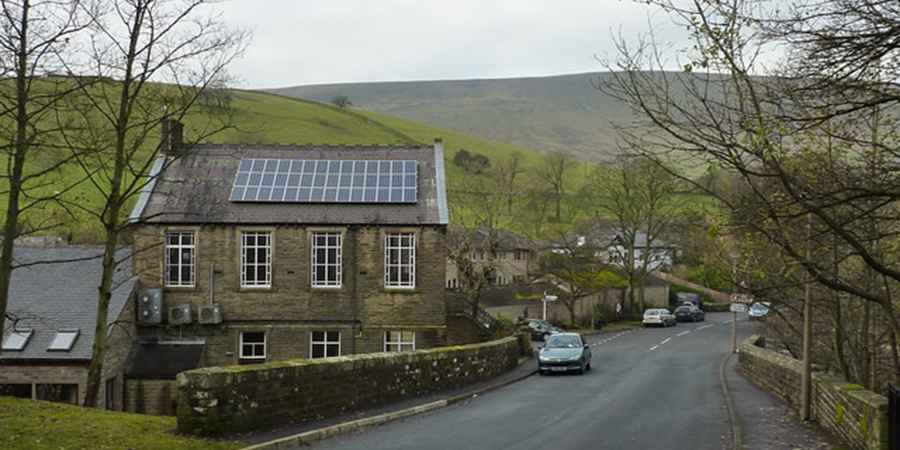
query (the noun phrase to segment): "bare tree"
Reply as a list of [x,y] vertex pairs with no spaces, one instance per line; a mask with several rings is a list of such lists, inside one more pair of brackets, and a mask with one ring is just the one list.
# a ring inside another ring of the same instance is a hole
[[[900,353],[896,344],[900,329],[894,293],[900,283],[900,264],[895,245],[899,220],[900,181],[895,170],[900,140],[896,121],[885,118],[878,110],[894,114],[900,100],[895,82],[900,74],[896,57],[900,44],[894,37],[900,24],[900,10],[895,2],[834,0],[769,4],[747,0],[679,2],[651,0],[689,30],[695,42],[683,73],[668,73],[665,50],[649,36],[635,45],[619,40],[620,59],[606,66],[614,72],[599,87],[605,92],[628,103],[636,113],[634,122],[619,125],[620,135],[635,150],[661,167],[711,163],[735,175],[740,188],[728,194],[695,183],[696,187],[715,197],[731,214],[733,223],[766,239],[819,286],[877,307],[890,339],[895,381],[900,374]],[[818,242],[842,248],[838,263],[806,250]],[[760,54],[776,59],[775,63],[761,64]],[[812,230],[803,233],[807,216]]]
[[[126,206],[143,188],[153,176],[157,175],[190,148],[177,146],[183,134],[177,123],[187,117],[207,89],[220,83],[230,62],[242,53],[247,37],[247,33],[227,29],[218,16],[203,11],[210,2],[203,0],[115,0],[107,3],[101,13],[91,15],[91,46],[83,56],[86,70],[92,70],[92,78],[102,80],[92,85],[83,85],[78,98],[79,126],[65,133],[66,142],[73,150],[82,171],[103,201],[98,206],[75,200],[67,204],[100,221],[103,227],[103,272],[98,288],[98,303],[95,336],[84,404],[88,406],[97,406],[106,344],[108,307],[113,287],[113,278],[120,261],[116,259],[116,249],[124,232],[136,223],[128,220]],[[210,117],[206,124],[195,120],[192,131],[197,141],[228,127],[217,118]],[[155,144],[160,123],[177,124],[165,130],[162,142]],[[154,163],[160,169],[151,174]]]
[[521,177],[525,171],[521,164],[522,160],[520,153],[514,153],[508,159],[499,161],[495,166],[494,170],[505,198],[506,206],[506,214],[511,215],[513,212],[513,203],[515,199],[521,192],[520,186],[516,183],[521,182]]
[[[598,169],[592,177],[584,197],[593,199],[596,208],[613,219],[614,228],[609,235],[610,241],[607,247],[611,258],[619,264],[626,275],[630,310],[640,312],[644,311],[644,292],[647,278],[651,272],[659,269],[666,261],[669,254],[655,250],[656,245],[667,232],[677,215],[677,178],[647,159],[621,156],[615,165]],[[637,292],[637,311],[635,298]]]
[[543,165],[539,169],[537,173],[539,178],[544,184],[549,194],[553,199],[555,203],[555,216],[556,222],[562,222],[561,204],[568,187],[567,178],[573,166],[573,162],[568,155],[561,153],[550,153],[544,157]]
[[6,185],[2,192],[6,198],[0,257],[0,332],[3,328],[6,317],[11,274],[15,267],[13,260],[15,240],[22,235],[53,228],[61,223],[55,219],[27,223],[23,220],[70,189],[72,184],[64,185],[56,181],[57,173],[69,160],[59,145],[57,132],[61,124],[56,121],[56,113],[64,99],[72,92],[72,84],[64,76],[62,59],[70,52],[70,39],[83,30],[87,22],[82,11],[93,8],[90,2],[70,1],[66,2],[33,0],[10,1],[2,0],[0,4],[0,75],[4,79],[0,86],[0,133],[3,143],[0,147],[7,157],[2,180]]

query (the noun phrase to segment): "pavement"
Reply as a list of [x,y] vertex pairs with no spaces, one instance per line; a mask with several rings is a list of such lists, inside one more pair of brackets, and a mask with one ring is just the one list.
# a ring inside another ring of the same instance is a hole
[[[731,349],[731,313],[709,313],[705,323],[683,323],[671,328],[638,329],[587,336],[593,352],[592,370],[584,375],[531,376],[509,384],[534,370],[533,362],[501,377],[501,387],[468,398],[463,390],[431,396],[360,413],[359,417],[421,405],[453,395],[460,401],[377,426],[364,428],[316,442],[286,448],[361,450],[392,449],[402,450],[477,449],[493,450],[600,449],[733,449],[732,423],[738,425],[744,449],[835,449],[814,426],[802,424],[780,400],[753,385],[737,373],[735,356],[723,364]],[[282,436],[333,424],[349,418],[345,417],[281,430],[273,434]],[[738,340],[753,334],[754,325],[742,319],[738,323]],[[733,408],[728,408],[721,381],[724,377]],[[258,443],[265,435],[255,435],[254,440]]]
[[743,450],[792,450],[796,449],[813,450],[834,450],[846,448],[833,437],[813,423],[805,423],[801,421],[797,412],[776,396],[756,386],[741,374],[736,355],[727,363],[725,372],[726,382],[735,405],[738,423],[742,430]]

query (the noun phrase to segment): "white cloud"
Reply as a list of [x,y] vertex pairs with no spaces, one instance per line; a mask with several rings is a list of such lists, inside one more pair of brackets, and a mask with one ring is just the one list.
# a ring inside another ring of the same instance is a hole
[[216,5],[230,25],[253,30],[254,39],[244,58],[233,65],[232,71],[245,87],[259,88],[319,83],[402,80],[512,77],[544,75],[601,70],[601,66],[592,58],[596,54],[613,54],[612,33],[635,37],[646,30],[650,20],[658,36],[679,36],[669,19],[643,5],[627,0],[456,0],[452,1],[380,0],[232,0]]

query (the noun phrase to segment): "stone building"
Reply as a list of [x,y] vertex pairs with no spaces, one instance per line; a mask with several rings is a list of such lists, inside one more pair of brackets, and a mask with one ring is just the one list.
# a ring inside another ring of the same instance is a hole
[[[77,404],[83,403],[86,391],[87,374],[94,342],[97,305],[97,288],[102,274],[101,259],[103,247],[38,247],[16,246],[14,259],[21,267],[14,271],[11,280],[7,320],[0,349],[0,394],[28,398]],[[108,312],[107,347],[98,406],[118,410],[124,409],[128,357],[134,335],[134,301],[135,283],[127,250],[120,250],[115,258],[121,262],[114,279],[114,289]],[[32,265],[54,261],[58,263]]]
[[[447,210],[442,143],[438,139],[433,146],[342,146],[192,145],[182,158],[158,161],[156,169],[166,166],[162,177],[147,187],[132,212],[132,219],[139,222],[134,231],[134,269],[142,287],[138,316],[139,350],[133,367],[149,370],[148,378],[174,378],[174,373],[154,373],[155,361],[176,359],[189,365],[196,354],[198,366],[245,364],[291,358],[317,358],[367,352],[420,350],[446,343],[445,277]],[[177,138],[170,152],[180,150]]]
[[[506,286],[527,283],[537,263],[534,243],[523,237],[504,229],[496,229],[491,232],[484,229],[476,229],[467,237],[473,250],[468,255],[469,260],[477,267],[486,265],[493,268],[492,274],[488,280],[491,286]],[[461,281],[458,269],[452,258],[448,258],[447,263],[446,288],[453,290],[459,289]]]

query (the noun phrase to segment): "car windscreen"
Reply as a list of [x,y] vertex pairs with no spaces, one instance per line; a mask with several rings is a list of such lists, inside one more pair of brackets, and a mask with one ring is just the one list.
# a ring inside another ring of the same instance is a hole
[[679,312],[691,312],[692,310],[692,308],[685,306],[681,307],[679,307],[674,311]]
[[551,348],[577,348],[582,346],[580,338],[578,336],[568,335],[556,335],[549,338],[546,347]]
[[649,310],[645,311],[644,315],[647,316],[655,316],[660,314],[660,310],[654,309]]

